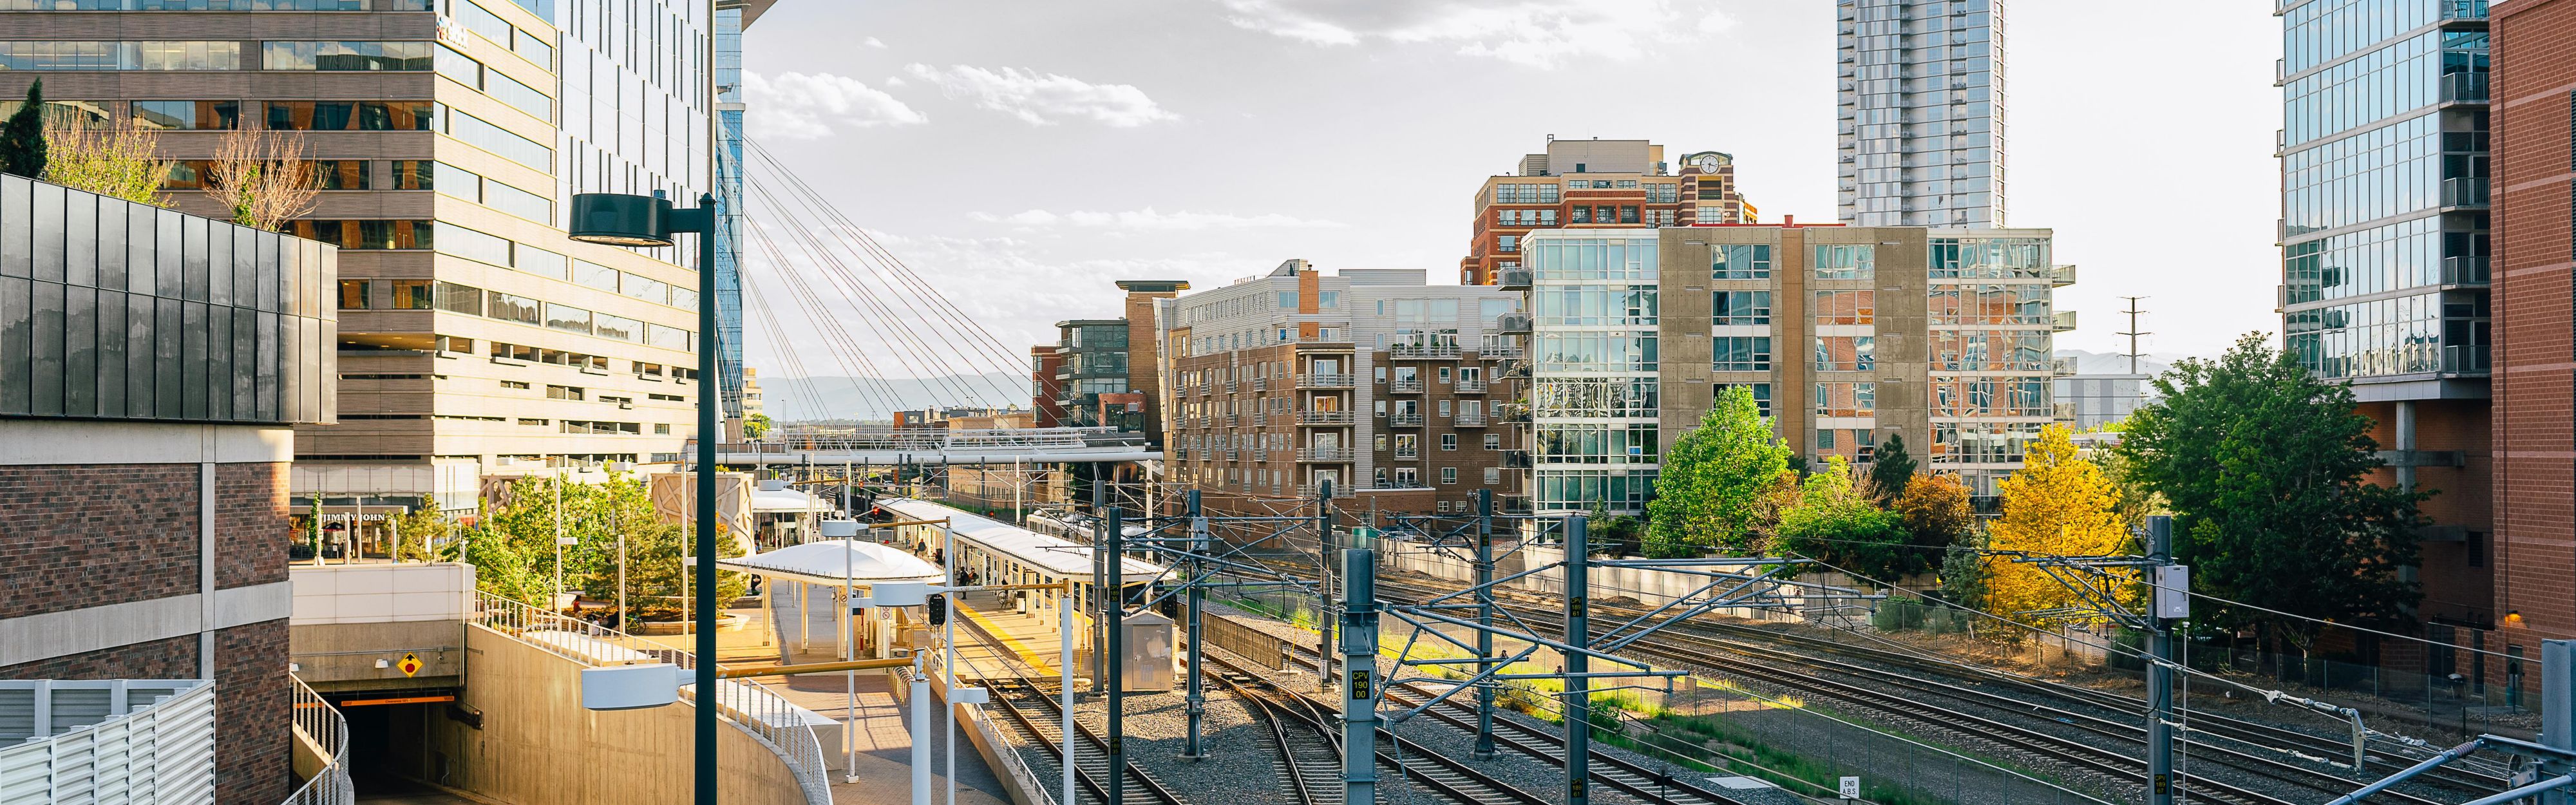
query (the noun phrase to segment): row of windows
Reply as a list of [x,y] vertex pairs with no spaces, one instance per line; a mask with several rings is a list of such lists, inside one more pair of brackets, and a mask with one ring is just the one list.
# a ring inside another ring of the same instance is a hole
[[1716,337],[1711,339],[1713,372],[1767,371],[1771,368],[1772,354],[1772,339],[1768,337]]
[[[2328,229],[2442,206],[2486,202],[2475,191],[2457,187],[2445,191],[2446,179],[2486,176],[2488,157],[2482,152],[2450,152],[2449,146],[2472,147],[2482,138],[2480,132],[2443,133],[2441,115],[2425,115],[2285,155],[2283,159],[2284,218],[2290,234]],[[2484,114],[2470,116],[2477,128],[2484,129]]]
[[2052,323],[2052,290],[2046,286],[2026,285],[1962,285],[1958,286],[1934,286],[1928,293],[1927,317],[1932,326],[1976,325],[2043,325]]
[[1650,372],[1657,370],[1656,344],[1657,336],[1649,334],[1575,333],[1543,333],[1537,336],[1533,351],[1537,370],[1545,372]]
[[554,69],[555,46],[550,37],[515,28],[506,21],[470,0],[459,0],[451,4],[451,11],[466,28],[550,71]]
[[2282,12],[2284,28],[2284,59],[2287,72],[2295,74],[2412,30],[2446,19],[2484,19],[2487,15],[2487,0],[2316,0]]
[[1820,371],[1867,371],[1875,369],[1874,354],[1874,336],[1819,336],[1813,340],[1814,353],[1813,368]]
[[1605,325],[1653,326],[1658,322],[1656,285],[1578,286],[1539,286],[1530,293],[1533,320],[1539,324],[1572,326]]
[[1991,238],[1933,238],[1929,240],[1929,276],[1934,279],[2022,279],[2051,277],[2052,268],[2050,239],[1995,237]]
[[389,250],[430,249],[536,275],[621,294],[655,304],[695,311],[700,300],[698,291],[582,260],[568,260],[564,255],[462,227],[425,220],[347,220],[306,219],[289,222],[284,232],[354,250]]
[[2483,294],[2423,294],[2294,312],[2285,317],[2285,348],[2298,355],[2306,367],[2327,379],[2444,372],[2486,373],[2490,343],[2489,302]]
[[475,89],[542,120],[552,121],[552,99],[542,92],[496,71],[488,70],[483,63],[455,51],[442,44],[436,47],[435,64],[438,73],[467,87]]
[[1659,416],[1659,381],[1655,378],[1619,378],[1615,379],[1543,379],[1532,384],[1530,391],[1533,417],[1610,417],[1653,418]]
[[1771,247],[1767,245],[1712,245],[1710,251],[1712,264],[1711,279],[1754,280],[1770,278],[1772,263]]
[[1492,204],[1548,204],[1559,203],[1559,186],[1553,183],[1541,184],[1512,183],[1495,185],[1491,191]]
[[[468,171],[451,164],[439,163],[435,169],[443,180],[436,185],[437,190],[446,195],[482,204],[497,210],[541,223],[553,224],[554,204],[552,198]],[[429,186],[428,163],[412,163],[422,167],[418,178],[423,187]]]
[[2054,415],[2051,404],[2053,388],[2050,380],[2035,378],[1970,377],[1934,379],[1931,383],[1934,401],[1932,417],[2037,417]]
[[438,309],[449,312],[481,316],[576,333],[639,343],[660,348],[685,351],[692,348],[693,334],[684,330],[495,291],[487,291],[453,283],[440,282],[435,291]]
[[2362,56],[2290,82],[2285,88],[2285,134],[2288,144],[2301,144],[2447,100],[2485,100],[2488,65],[2486,33],[2432,31],[2379,48]]
[[[2291,304],[2379,293],[2391,290],[2449,284],[2475,284],[2489,281],[2486,253],[2490,242],[2476,231],[2443,231],[2444,217],[2423,217],[2378,227],[2292,244],[2285,248],[2285,301]],[[2472,225],[2483,230],[2487,215],[2472,216]]]
[[1598,506],[1606,507],[1611,513],[1634,513],[1642,510],[1646,500],[1651,497],[1657,473],[1652,469],[1538,468],[1532,471],[1530,483],[1533,509],[1538,512],[1589,511]]
[[1534,462],[1556,464],[1657,463],[1659,456],[1658,425],[1650,423],[1604,423],[1548,422],[1539,424],[1532,429],[1531,453]]
[[1533,240],[1527,248],[1526,258],[1536,281],[1620,279],[1651,280],[1657,276],[1657,245],[1654,239],[1552,237]]

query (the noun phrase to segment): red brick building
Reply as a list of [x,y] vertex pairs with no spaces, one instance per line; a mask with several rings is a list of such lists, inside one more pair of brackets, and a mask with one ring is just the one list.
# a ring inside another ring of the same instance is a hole
[[0,680],[214,680],[215,801],[228,805],[273,805],[289,795],[292,682],[289,677],[289,478],[297,425],[336,422],[336,251],[322,244],[7,176],[0,180],[0,357]]
[[1036,414],[1035,427],[1044,428],[1061,427],[1065,411],[1060,401],[1062,389],[1058,376],[1063,360],[1054,344],[1030,346],[1032,408]]
[[2496,342],[2492,435],[2496,457],[2492,499],[2496,517],[2494,599],[2507,648],[2535,657],[2539,639],[2576,637],[2576,427],[2571,427],[2576,389],[2576,284],[2570,268],[2576,265],[2576,229],[2571,229],[2571,199],[2576,199],[2576,64],[2576,0],[2507,0],[2491,6],[2493,59],[2494,327]]
[[1489,177],[1477,192],[1475,221],[1468,255],[1460,263],[1461,285],[1496,285],[1500,271],[1521,266],[1517,242],[1534,229],[1648,227],[1757,222],[1757,211],[1737,192],[1732,155],[1714,151],[1685,154],[1677,167],[1665,161],[1662,147],[1643,140],[1549,140],[1545,153],[1524,155],[1514,174]]

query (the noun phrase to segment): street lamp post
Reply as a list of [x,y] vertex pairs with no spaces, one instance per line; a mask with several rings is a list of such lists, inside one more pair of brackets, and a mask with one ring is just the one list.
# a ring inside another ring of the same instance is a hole
[[694,518],[698,552],[696,569],[695,744],[694,802],[698,805],[717,805],[717,725],[714,701],[717,682],[715,617],[716,565],[717,554],[715,450],[719,396],[708,385],[718,382],[717,347],[712,341],[718,331],[714,300],[718,297],[714,267],[717,200],[712,194],[701,194],[696,208],[675,209],[667,198],[625,194],[587,193],[574,196],[569,237],[576,241],[630,247],[666,247],[674,245],[676,233],[698,233],[699,318],[697,388],[697,489]]

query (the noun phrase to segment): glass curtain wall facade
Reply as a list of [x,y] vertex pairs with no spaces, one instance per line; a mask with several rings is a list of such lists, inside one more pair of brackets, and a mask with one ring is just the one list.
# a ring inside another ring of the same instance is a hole
[[1060,322],[1059,363],[1056,375],[1060,407],[1064,410],[1059,424],[1066,427],[1105,427],[1117,424],[1103,421],[1099,395],[1130,393],[1130,339],[1128,323],[1122,320],[1075,320]]
[[2052,263],[2052,238],[2042,229],[2006,233],[1969,233],[1935,230],[1929,234],[1926,326],[1930,345],[1927,370],[1932,434],[1930,469],[1956,473],[1980,501],[1996,499],[2000,481],[2022,465],[2025,448],[2045,425],[2074,418],[2054,404],[2054,333],[2075,327],[2074,312],[2053,310],[2053,288],[2072,282],[2072,272],[2059,272]]
[[741,68],[741,39],[747,11],[739,2],[719,2],[715,13],[716,157],[715,180],[719,209],[715,265],[715,300],[718,326],[713,347],[718,350],[718,382],[723,417],[729,420],[745,419],[742,288],[739,267],[743,246],[744,151],[745,139]]
[[1530,272],[1530,493],[1533,513],[1587,511],[1599,503],[1613,513],[1640,513],[1652,491],[1660,456],[1659,304],[1657,230],[1540,230],[1531,233],[1521,256]]
[[2363,400],[2460,396],[2460,390],[2417,384],[2373,391],[2370,386],[2431,379],[2482,381],[2489,374],[2489,178],[2488,50],[2485,0],[2311,0],[2283,3],[2284,57],[2279,67],[2285,122],[2281,132],[2283,277],[2280,298],[2286,347],[2322,378],[2354,381]]
[[1864,226],[1937,226],[1989,228],[2006,226],[2004,12],[2002,0],[1840,0],[1838,7],[1839,81],[1839,217],[1842,222]]

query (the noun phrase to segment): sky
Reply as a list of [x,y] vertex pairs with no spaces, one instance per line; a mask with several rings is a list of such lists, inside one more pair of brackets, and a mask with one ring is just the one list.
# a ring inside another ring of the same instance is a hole
[[[1714,149],[1736,155],[1741,190],[1767,220],[1831,221],[1835,217],[1835,16],[1830,0],[987,0],[959,2],[781,0],[744,35],[748,135],[1013,353],[1053,340],[1056,320],[1120,316],[1116,279],[1177,279],[1210,289],[1302,257],[1322,268],[1418,268],[1449,284],[1471,233],[1474,190],[1554,137],[1653,140],[1672,154]],[[2005,18],[2008,224],[2055,229],[2057,262],[2080,265],[2080,283],[2058,290],[2058,309],[2080,311],[2081,328],[2058,336],[2061,348],[2126,352],[2121,296],[2143,295],[2144,352],[2212,356],[2245,332],[2275,333],[2278,90],[2271,83],[2280,30],[2263,3],[2185,0],[2158,14],[2096,0],[2016,0]],[[747,339],[750,365],[785,375],[779,344],[812,344],[813,325],[780,283],[788,270],[756,250],[747,274],[775,304],[785,341],[755,316]],[[928,345],[914,363],[880,361],[884,375],[1011,368]],[[817,302],[865,344],[868,309],[821,293]],[[756,191],[747,212],[756,221],[793,221],[765,209]],[[781,187],[755,163],[753,184]],[[807,357],[810,374],[843,373]]]

